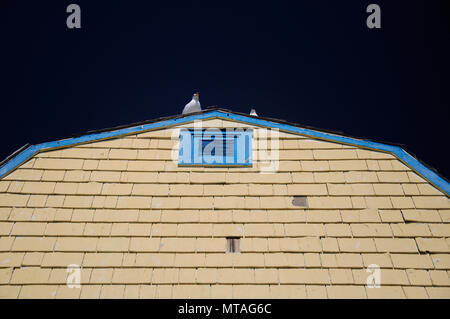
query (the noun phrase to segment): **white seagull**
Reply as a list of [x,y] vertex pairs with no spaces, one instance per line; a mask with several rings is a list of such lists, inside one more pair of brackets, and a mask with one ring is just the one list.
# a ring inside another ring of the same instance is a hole
[[250,112],[250,115],[254,116],[258,116],[258,115],[255,110],[255,109],[252,108]]
[[185,106],[183,110],[182,114],[185,114],[197,112],[201,111],[201,106],[199,100],[199,93],[195,93],[193,96],[192,100],[187,104]]

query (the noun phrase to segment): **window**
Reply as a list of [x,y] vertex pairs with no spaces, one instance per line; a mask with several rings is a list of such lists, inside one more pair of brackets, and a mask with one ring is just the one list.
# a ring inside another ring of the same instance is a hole
[[240,252],[240,246],[239,248],[240,238],[238,237],[228,237],[227,240],[227,253],[235,253]]
[[240,129],[181,129],[180,134],[179,165],[220,166],[252,166],[252,131]]

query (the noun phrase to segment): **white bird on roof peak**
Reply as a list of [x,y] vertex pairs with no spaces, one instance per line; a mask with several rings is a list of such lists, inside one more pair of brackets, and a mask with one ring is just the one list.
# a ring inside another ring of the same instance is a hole
[[258,116],[258,114],[257,114],[255,109],[252,108],[250,112],[250,115],[254,116]]
[[187,104],[185,106],[183,110],[182,114],[185,114],[197,112],[201,111],[201,106],[199,100],[199,93],[195,93],[193,96],[192,100]]

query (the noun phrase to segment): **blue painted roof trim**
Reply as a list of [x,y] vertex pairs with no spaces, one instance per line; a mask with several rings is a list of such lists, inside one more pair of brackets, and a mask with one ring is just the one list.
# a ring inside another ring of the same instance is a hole
[[72,146],[94,141],[98,141],[157,129],[183,124],[196,120],[201,120],[215,118],[221,118],[233,120],[243,123],[274,128],[287,132],[300,134],[316,138],[360,147],[389,153],[395,156],[408,166],[443,192],[450,197],[450,183],[441,177],[432,170],[427,167],[400,147],[386,144],[337,135],[305,128],[298,127],[283,123],[274,122],[256,117],[251,117],[218,110],[213,110],[178,118],[168,119],[157,122],[109,131],[90,134],[78,137],[48,142],[30,146],[6,162],[0,169],[0,179],[7,175],[16,168],[38,153],[45,151]]

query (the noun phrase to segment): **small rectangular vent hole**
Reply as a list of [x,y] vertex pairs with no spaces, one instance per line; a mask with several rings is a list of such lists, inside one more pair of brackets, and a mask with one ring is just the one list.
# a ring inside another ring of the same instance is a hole
[[294,206],[303,207],[308,207],[307,197],[305,196],[294,196],[293,201],[292,199],[292,203]]
[[227,253],[236,253],[240,252],[240,248],[239,244],[240,242],[240,238],[236,237],[227,237]]

